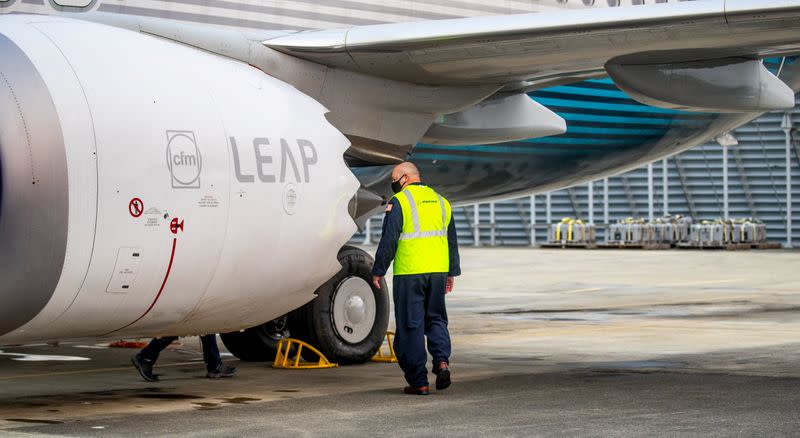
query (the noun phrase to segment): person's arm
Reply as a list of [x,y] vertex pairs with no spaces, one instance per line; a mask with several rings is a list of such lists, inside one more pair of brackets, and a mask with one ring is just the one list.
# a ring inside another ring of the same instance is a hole
[[446,283],[445,293],[451,293],[454,287],[454,277],[461,275],[460,262],[460,257],[458,251],[457,234],[454,216],[453,218],[452,216],[447,231],[448,236],[449,258],[449,268],[448,277]]
[[399,203],[396,198],[392,198],[387,206],[386,212],[383,223],[382,234],[375,256],[375,262],[373,266],[372,273],[374,277],[373,282],[379,287],[379,279],[386,275],[390,265],[395,256],[399,239],[403,224],[402,210]]
[[457,235],[455,219],[453,216],[448,226],[448,230],[449,262],[449,270],[448,277],[455,277],[461,275],[460,262],[460,258],[458,250]]

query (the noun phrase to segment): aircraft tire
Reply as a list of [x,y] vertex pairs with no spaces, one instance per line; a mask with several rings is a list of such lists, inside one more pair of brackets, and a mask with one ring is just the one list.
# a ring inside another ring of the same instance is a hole
[[[389,321],[389,297],[386,283],[382,280],[380,290],[372,285],[372,267],[375,261],[368,253],[356,247],[344,246],[337,255],[342,267],[340,272],[316,290],[317,298],[289,314],[289,324],[292,336],[310,344],[321,351],[330,361],[341,364],[364,363],[374,356],[382,344]],[[304,357],[308,360],[315,360],[313,353],[306,355],[304,350]]]
[[278,342],[281,338],[288,337],[289,333],[286,327],[286,321],[287,317],[284,316],[275,320],[241,331],[220,334],[221,340],[230,353],[241,360],[259,362],[273,361],[276,355]]

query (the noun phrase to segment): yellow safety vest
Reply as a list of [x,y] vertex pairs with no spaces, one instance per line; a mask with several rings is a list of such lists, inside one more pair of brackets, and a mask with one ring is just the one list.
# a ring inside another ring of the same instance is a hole
[[403,191],[394,195],[401,207],[403,218],[403,224],[394,261],[393,275],[407,275],[429,273],[449,273],[449,251],[447,235],[447,230],[452,217],[451,207],[448,201],[428,186],[412,184],[405,187]]

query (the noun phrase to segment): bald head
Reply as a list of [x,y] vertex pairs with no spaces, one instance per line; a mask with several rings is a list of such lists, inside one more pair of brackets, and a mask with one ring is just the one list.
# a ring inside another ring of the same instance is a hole
[[411,162],[402,162],[394,167],[392,174],[392,182],[400,182],[404,188],[408,184],[421,181],[420,173],[417,167]]

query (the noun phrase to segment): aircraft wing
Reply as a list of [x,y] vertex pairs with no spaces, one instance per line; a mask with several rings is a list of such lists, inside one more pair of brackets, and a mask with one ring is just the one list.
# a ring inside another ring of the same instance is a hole
[[606,64],[653,64],[734,58],[755,59],[800,51],[800,0],[702,0],[687,2],[616,8],[610,8],[365,26],[342,29],[298,32],[266,40],[263,44],[279,51],[322,64],[395,80],[428,85],[463,85],[504,84],[507,88],[532,89],[605,73]]
[[353,144],[348,153],[352,165],[384,164],[401,160],[416,142],[443,145],[490,144],[563,134],[567,122],[551,110],[529,98],[526,92],[608,74],[618,87],[641,103],[664,108],[717,113],[754,113],[794,108],[794,95],[800,84],[781,80],[788,69],[796,69],[799,63],[787,58],[785,72],[770,72],[759,59],[800,54],[800,0],[700,0],[685,2],[514,15],[361,26],[340,29],[251,33],[183,24],[157,19],[87,15],[83,17],[159,36],[243,61],[294,86],[330,109],[329,119]]

